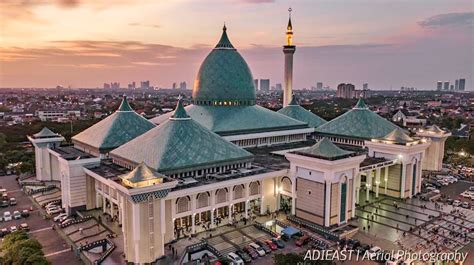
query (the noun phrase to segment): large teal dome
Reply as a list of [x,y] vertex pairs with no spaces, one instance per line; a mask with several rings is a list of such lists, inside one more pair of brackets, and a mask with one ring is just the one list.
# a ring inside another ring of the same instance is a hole
[[237,51],[230,42],[226,33],[226,29],[224,25],[223,33],[219,42],[211,52],[205,59],[200,68],[194,83],[193,96],[194,104],[201,105],[216,105],[220,106],[249,105],[254,105],[256,99],[252,73],[244,59]]

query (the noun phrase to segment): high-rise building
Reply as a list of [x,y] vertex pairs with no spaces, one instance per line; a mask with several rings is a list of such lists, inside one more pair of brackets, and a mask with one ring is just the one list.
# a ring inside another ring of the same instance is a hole
[[349,99],[355,97],[355,86],[352,84],[350,84],[340,83],[337,88],[336,97]]
[[149,89],[150,87],[150,81],[146,80],[148,81],[141,81],[141,83],[140,88],[143,89]]
[[260,91],[268,91],[266,92],[270,91],[270,79],[260,79]]
[[281,83],[277,83],[275,86],[275,90],[277,91],[281,91],[282,89],[282,84]]
[[368,90],[368,83],[364,83],[363,86],[363,90]]
[[110,84],[106,83],[104,83],[103,86],[104,89],[110,89]]
[[459,85],[458,89],[461,91],[464,91],[465,89],[465,85],[466,81],[465,78],[461,78],[460,80],[459,78]]
[[259,90],[258,81],[258,79],[254,79],[254,84],[256,92],[257,91]]
[[316,90],[320,91],[323,90],[323,83],[321,82],[317,82],[316,86]]
[[454,89],[454,85],[450,85],[450,90],[453,91]]
[[437,90],[440,91],[441,91],[443,86],[443,82],[441,81],[437,81]]
[[449,81],[445,81],[444,84],[444,90],[449,90]]
[[292,100],[292,88],[293,66],[293,56],[295,52],[296,48],[292,41],[293,37],[293,33],[291,19],[291,8],[287,11],[289,11],[289,18],[286,33],[286,44],[283,48],[283,52],[285,57],[284,74],[284,82],[285,88],[284,86],[283,101],[283,107],[286,107]]
[[177,86],[176,82],[173,82],[172,87],[172,89],[176,89],[177,87]]
[[457,79],[456,78],[455,83],[454,90],[458,90],[459,88],[459,80]]

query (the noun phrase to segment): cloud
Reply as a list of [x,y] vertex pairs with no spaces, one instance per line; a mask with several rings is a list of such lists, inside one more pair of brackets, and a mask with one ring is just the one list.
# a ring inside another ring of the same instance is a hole
[[474,12],[465,12],[463,13],[453,13],[439,14],[428,18],[422,21],[418,21],[418,25],[427,28],[454,27],[474,27]]
[[134,23],[130,23],[127,25],[134,27],[140,27],[138,26],[146,27],[161,28],[161,25],[155,24],[144,24],[136,22],[132,22]]

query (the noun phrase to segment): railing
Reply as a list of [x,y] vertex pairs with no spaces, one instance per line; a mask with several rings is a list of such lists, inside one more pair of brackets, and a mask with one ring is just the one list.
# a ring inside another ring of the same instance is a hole
[[94,264],[101,264],[111,253],[116,247],[114,243],[108,239],[106,239],[106,240],[110,246],[98,259],[94,261]]
[[359,172],[361,172],[377,168],[381,167],[385,167],[393,165],[397,163],[397,160],[389,160],[391,161],[386,161],[370,165],[363,167],[362,166],[359,170]]
[[61,228],[65,228],[71,225],[85,222],[93,218],[92,216],[86,216],[84,217],[79,219],[68,221],[70,222],[65,223],[60,225]]
[[56,188],[56,186],[52,185],[42,188],[34,190],[30,190],[27,192],[25,192],[29,195],[33,195],[38,193],[52,190]]
[[325,237],[326,238],[333,240],[338,240],[340,239],[339,235],[324,228],[318,225],[308,222],[297,217],[292,215],[291,215],[286,218],[290,221],[301,225]]

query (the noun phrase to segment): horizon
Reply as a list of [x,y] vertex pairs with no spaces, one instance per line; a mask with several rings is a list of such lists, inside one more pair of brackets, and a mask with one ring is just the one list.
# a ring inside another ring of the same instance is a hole
[[[100,88],[103,83],[118,82],[125,88],[128,83],[149,80],[152,86],[170,87],[173,82],[186,81],[190,89],[201,63],[219,39],[223,22],[227,25],[229,38],[248,63],[255,79],[270,79],[272,85],[283,82],[283,56],[282,49],[289,5],[293,10],[292,16],[296,49],[294,71],[294,89],[310,88],[320,81],[334,89],[340,83],[352,83],[358,88],[367,82],[370,90],[396,90],[403,86],[414,87],[420,90],[435,90],[437,80],[449,81],[452,85],[456,79],[466,78],[466,90],[471,91],[474,73],[473,36],[474,13],[471,1],[459,0],[446,2],[422,0],[414,2],[398,1],[317,1],[234,0],[222,2],[210,0],[197,3],[190,1],[170,1],[162,2],[121,0],[110,7],[105,1],[46,1],[38,3],[7,1],[0,3],[2,19],[0,23],[3,32],[0,44],[0,88],[53,88],[59,85],[77,88]],[[224,15],[214,15],[217,11],[225,10]]]

